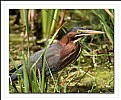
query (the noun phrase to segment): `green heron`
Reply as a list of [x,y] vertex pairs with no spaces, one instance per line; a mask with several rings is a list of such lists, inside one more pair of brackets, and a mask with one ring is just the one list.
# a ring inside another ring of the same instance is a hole
[[[49,71],[50,69],[52,73],[56,73],[57,72],[63,68],[67,66],[71,63],[75,61],[79,56],[81,52],[81,46],[79,42],[80,38],[84,36],[87,36],[95,34],[101,34],[105,33],[100,31],[88,30],[83,28],[79,26],[75,27],[69,30],[66,35],[63,36],[62,39],[61,39],[55,43],[51,44],[49,48],[47,49],[46,54],[46,59],[47,63],[45,69],[45,75],[48,76],[50,75],[50,71]],[[44,49],[41,50],[35,53],[30,56],[30,65],[32,68],[32,66],[38,59],[44,50]],[[40,58],[36,65],[36,69],[39,69],[41,73],[42,71],[42,58]],[[17,80],[18,77],[16,71],[15,73],[15,69],[14,69],[9,72],[13,72],[14,73],[10,76],[12,81]],[[21,75],[23,72],[23,67],[22,67],[23,65],[22,64],[18,66],[18,71]],[[26,66],[27,68],[27,63]]]

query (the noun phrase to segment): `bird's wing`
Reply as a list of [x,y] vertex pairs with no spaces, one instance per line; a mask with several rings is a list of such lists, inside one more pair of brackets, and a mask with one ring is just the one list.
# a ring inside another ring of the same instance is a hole
[[[45,71],[47,76],[48,76],[50,72],[49,71],[49,67],[52,72],[53,72],[57,71],[55,70],[58,65],[59,60],[60,56],[61,45],[58,43],[57,43],[50,45],[50,46],[46,52],[46,64]],[[38,60],[38,62],[36,64],[36,69],[38,69],[39,68],[41,72],[42,68],[42,57],[40,58],[41,55],[44,50],[45,49],[41,50],[35,53],[30,56],[30,66],[32,67],[34,63]]]
[[53,44],[49,47],[51,48],[48,48],[46,55],[47,61],[46,67],[47,66],[45,70],[47,75],[50,75],[48,74],[50,73],[48,69],[49,67],[52,73],[53,73],[57,71],[56,67],[57,68],[59,66],[60,66],[58,62],[59,62],[61,49],[61,46],[58,42],[57,44]]
[[[57,70],[55,70],[58,65],[59,60],[60,56],[60,53],[61,47],[59,43],[58,44],[54,44],[50,45],[50,46],[46,52],[46,56],[47,60],[46,58],[47,61],[45,70],[47,77],[49,74],[50,73],[48,68],[51,68],[49,69],[53,72]],[[39,68],[41,72],[42,66],[42,57],[40,58],[41,55],[44,50],[44,49],[41,50],[35,53],[30,56],[30,66],[32,70],[33,68],[32,69],[33,63],[34,65],[37,60],[39,61],[36,63],[36,69],[38,69]],[[14,72],[11,76],[11,80],[17,79],[17,74]],[[18,70],[18,71],[21,75],[23,72],[23,66],[21,66]],[[26,61],[26,68],[28,69],[28,66],[27,65],[28,65]]]

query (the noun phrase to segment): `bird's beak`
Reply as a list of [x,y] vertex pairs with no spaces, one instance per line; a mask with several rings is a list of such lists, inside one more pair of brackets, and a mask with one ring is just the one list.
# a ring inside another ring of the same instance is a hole
[[80,36],[87,36],[97,34],[104,34],[105,32],[100,31],[88,30],[79,30],[81,29],[77,30],[77,34],[78,32]]
[[96,34],[104,34],[105,32],[100,31],[88,30],[82,30],[78,29],[77,32],[78,34],[74,37],[78,38],[73,42],[75,43],[79,41],[81,37],[86,36],[88,36]]

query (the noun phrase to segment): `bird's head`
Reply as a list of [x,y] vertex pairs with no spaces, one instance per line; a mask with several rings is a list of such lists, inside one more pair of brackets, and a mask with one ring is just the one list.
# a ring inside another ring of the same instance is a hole
[[78,26],[76,27],[75,27],[68,31],[68,33],[60,40],[62,43],[69,44],[67,43],[71,42],[75,43],[79,41],[81,37],[86,36],[88,36],[96,34],[104,34],[104,32],[100,31],[89,30]]

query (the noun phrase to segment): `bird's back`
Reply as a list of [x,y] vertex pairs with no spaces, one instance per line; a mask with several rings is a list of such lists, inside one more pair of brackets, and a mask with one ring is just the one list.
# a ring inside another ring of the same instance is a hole
[[[50,75],[50,71],[49,71],[50,69],[52,73],[54,73],[58,71],[63,68],[69,64],[73,61],[77,59],[80,53],[79,50],[80,52],[80,48],[78,47],[78,49],[74,48],[70,46],[69,48],[68,45],[63,47],[58,41],[57,43],[50,45],[51,46],[47,49],[46,53],[45,57],[46,55],[46,61],[45,74],[46,76]],[[33,69],[33,67],[32,67],[34,63],[38,60],[38,61],[35,66],[36,66],[36,70],[39,69],[41,74],[42,70],[42,56],[40,59],[40,57],[42,54],[44,50],[43,48],[42,50],[41,50],[37,52],[36,52],[30,56],[30,66],[32,71]],[[11,76],[11,80],[13,81],[17,79],[18,77],[15,71]],[[21,66],[18,70],[19,74],[23,74],[23,66]],[[26,66],[26,67],[28,71],[28,67],[27,65],[28,65],[26,61]],[[71,53],[68,53],[68,50],[71,50]],[[80,45],[76,45],[78,46]],[[63,55],[64,54],[66,55]]]
[[[57,41],[57,43],[50,45],[51,46],[47,49],[46,54],[46,58],[47,64],[46,62],[45,73],[47,77],[49,74],[50,73],[48,68],[50,68],[52,72],[55,71],[56,67],[59,66],[58,61],[59,63],[60,54],[61,46]],[[38,62],[36,64],[36,69],[40,69],[40,73],[42,69],[42,56],[40,59],[41,54],[43,53],[44,49],[41,50],[37,52],[36,52],[30,56],[30,64],[31,70],[33,65],[38,59]],[[11,76],[10,76],[12,81],[17,80],[18,76],[15,71]],[[19,75],[20,74],[23,74],[23,66],[21,66],[18,70]],[[26,67],[28,70],[27,61],[26,63]]]

